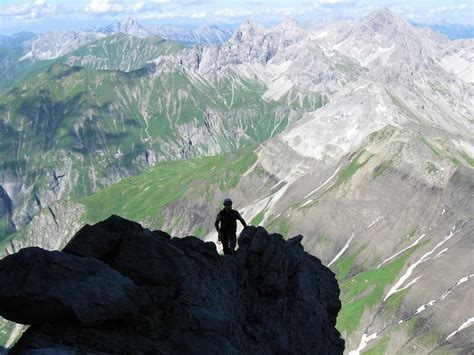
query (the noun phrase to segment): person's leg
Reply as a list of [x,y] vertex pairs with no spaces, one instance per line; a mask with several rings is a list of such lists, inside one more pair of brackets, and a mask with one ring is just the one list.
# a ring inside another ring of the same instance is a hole
[[236,244],[236,234],[234,233],[229,236],[230,242],[230,250],[231,254],[233,254],[235,250]]
[[227,233],[223,233],[222,236],[221,242],[223,246],[224,255],[230,255],[231,253],[231,251],[229,247],[229,236]]

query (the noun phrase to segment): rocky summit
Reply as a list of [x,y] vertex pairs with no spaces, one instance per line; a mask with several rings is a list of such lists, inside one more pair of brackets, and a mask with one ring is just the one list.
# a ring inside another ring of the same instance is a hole
[[37,247],[27,248],[0,260],[0,315],[15,322],[31,325],[11,350],[13,354],[39,350],[57,353],[122,353],[129,352],[171,354],[187,353],[326,354],[343,353],[344,343],[335,327],[337,314],[340,309],[339,288],[334,274],[315,257],[305,252],[301,244],[303,236],[296,236],[285,241],[280,234],[269,234],[263,227],[249,227],[242,232],[238,241],[239,247],[234,256],[219,256],[214,242],[205,242],[195,237],[173,238],[165,232],[145,229],[140,224],[116,216],[94,225],[86,225],[78,232],[62,251],[47,251]]

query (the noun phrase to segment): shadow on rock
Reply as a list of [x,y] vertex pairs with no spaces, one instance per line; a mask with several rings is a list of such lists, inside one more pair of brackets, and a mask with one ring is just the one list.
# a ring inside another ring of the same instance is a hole
[[285,241],[281,235],[268,233],[261,227],[248,227],[239,237],[239,248],[234,256],[219,256],[213,242],[205,242],[194,237],[174,238],[162,231],[150,231],[133,222],[117,216],[112,217],[93,226],[85,225],[61,252],[51,252],[36,248],[27,248],[0,261],[0,314],[8,319],[31,326],[12,349],[10,353],[20,353],[31,350],[47,350],[51,352],[140,352],[164,354],[204,353],[315,354],[335,354],[343,352],[344,343],[335,327],[337,314],[340,309],[339,288],[333,273],[321,264],[319,259],[305,252],[301,244],[302,235]]

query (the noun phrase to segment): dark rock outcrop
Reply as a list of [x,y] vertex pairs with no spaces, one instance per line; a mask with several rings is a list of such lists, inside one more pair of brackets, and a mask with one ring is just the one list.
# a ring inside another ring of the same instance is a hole
[[79,257],[65,253],[54,251],[48,251],[35,247],[22,249],[18,253],[5,257],[0,263],[0,312],[6,319],[25,324],[41,324],[46,322],[75,321],[83,324],[94,323],[106,320],[113,320],[126,319],[138,313],[141,309],[149,307],[151,302],[146,292],[106,264],[92,257]]
[[229,353],[287,354],[335,354],[343,352],[344,344],[335,328],[337,314],[340,308],[339,289],[333,273],[321,264],[320,260],[304,252],[299,235],[287,241],[277,234],[268,234],[263,228],[248,227],[239,238],[239,248],[234,257],[218,255],[214,243],[202,241],[194,237],[174,238],[163,232],[145,230],[138,224],[113,215],[107,220],[92,226],[85,226],[80,230],[62,252],[49,252],[36,248],[25,249],[0,261],[0,314],[9,319],[31,325],[11,351],[20,353],[31,350],[89,353],[117,353],[132,352],[173,354],[180,353],[212,354]]

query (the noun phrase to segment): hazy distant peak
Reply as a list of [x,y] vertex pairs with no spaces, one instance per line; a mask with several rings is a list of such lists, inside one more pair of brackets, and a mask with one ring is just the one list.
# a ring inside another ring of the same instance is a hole
[[370,12],[364,19],[364,23],[370,27],[377,32],[382,31],[387,28],[390,28],[396,26],[408,26],[407,22],[402,18],[394,13],[388,8],[383,8]]
[[118,24],[117,25],[115,32],[118,33],[122,33],[133,36],[138,37],[146,37],[150,35],[149,31],[142,26],[137,23],[133,18],[129,17],[126,20]]
[[239,27],[234,33],[230,39],[230,41],[238,41],[236,42],[244,41],[249,38],[253,37],[258,34],[263,34],[265,31],[265,27],[262,26],[250,20],[246,20],[246,21],[242,23]]
[[127,27],[138,26],[138,25],[135,20],[131,17],[127,17],[125,21],[123,21],[123,25]]
[[216,25],[212,25],[207,24],[203,25],[202,25],[198,27],[197,27],[196,31],[203,31],[214,30],[218,30],[222,31],[222,29]]
[[301,28],[297,21],[292,17],[288,17],[277,27],[290,28],[296,28],[300,29]]
[[393,21],[398,17],[395,13],[388,8],[387,7],[383,7],[372,11],[367,15],[366,16],[367,19],[376,18],[384,18],[388,20]]
[[265,29],[265,27],[255,22],[250,20],[246,20],[239,26],[238,30],[242,30],[251,32],[260,31],[264,31]]
[[123,21],[118,23],[117,26],[117,30],[119,31],[123,31],[134,28],[139,28],[141,27],[133,18],[129,17]]

